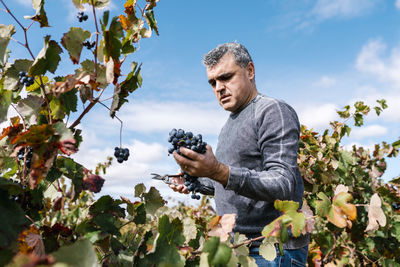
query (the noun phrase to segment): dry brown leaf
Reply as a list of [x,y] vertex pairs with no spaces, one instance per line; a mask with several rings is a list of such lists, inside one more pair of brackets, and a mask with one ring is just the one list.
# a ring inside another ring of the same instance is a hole
[[315,223],[315,219],[313,217],[314,215],[311,209],[305,200],[303,203],[302,207],[300,211],[304,214],[305,214],[306,220],[306,224],[302,231],[302,234],[310,233],[313,231]]
[[[219,237],[222,242],[226,241],[229,237],[229,233],[232,232],[233,226],[234,228],[236,218],[236,214],[224,214],[221,218],[220,216],[219,223],[215,225],[215,220],[213,223],[214,227],[211,227],[211,229],[208,233],[209,236],[215,236]],[[211,226],[211,221],[210,224]]]
[[380,226],[385,226],[386,224],[386,217],[381,207],[382,203],[380,198],[378,194],[376,193],[371,197],[371,201],[370,204],[368,208],[368,218],[369,220],[368,225],[365,231],[374,231],[378,229],[380,224]]
[[346,192],[348,192],[348,187],[344,185],[340,184],[336,187],[334,194],[335,196],[342,192],[348,193]]

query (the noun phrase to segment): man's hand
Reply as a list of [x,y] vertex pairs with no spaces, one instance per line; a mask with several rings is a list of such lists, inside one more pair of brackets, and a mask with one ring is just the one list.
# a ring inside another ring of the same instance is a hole
[[[173,177],[172,180],[173,184],[174,183],[178,185],[171,184],[168,186],[176,192],[187,194],[189,193],[189,192],[184,184],[185,180],[183,177]],[[180,173],[178,174],[183,174],[181,173]]]
[[188,174],[193,176],[202,177],[207,177],[219,182],[225,186],[227,183],[229,176],[229,167],[217,161],[212,151],[211,146],[207,145],[206,153],[202,154],[193,151],[184,147],[180,147],[180,152],[185,156],[182,156],[174,152],[173,155],[175,159],[180,166],[183,171]]

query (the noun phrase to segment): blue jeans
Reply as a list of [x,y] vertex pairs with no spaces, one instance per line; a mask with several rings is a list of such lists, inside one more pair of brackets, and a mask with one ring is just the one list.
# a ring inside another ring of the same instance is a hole
[[277,253],[277,257],[272,261],[268,261],[262,257],[259,253],[259,247],[254,247],[250,248],[249,252],[249,256],[253,257],[256,261],[256,264],[260,267],[289,267],[293,266],[300,267],[305,267],[307,259],[308,253],[308,245],[299,249],[295,249],[291,250],[287,249],[284,249],[284,255],[280,255],[279,249],[276,247]]

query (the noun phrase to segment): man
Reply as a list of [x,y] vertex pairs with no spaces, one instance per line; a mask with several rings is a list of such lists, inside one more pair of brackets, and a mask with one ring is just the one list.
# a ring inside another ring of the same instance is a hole
[[[280,215],[278,211],[273,208],[275,199],[298,201],[301,205],[304,188],[302,180],[297,164],[298,138],[300,130],[298,119],[294,110],[284,102],[258,94],[255,82],[255,68],[251,58],[246,48],[239,43],[227,43],[218,46],[204,56],[203,63],[206,67],[207,78],[219,103],[230,115],[219,136],[215,157],[209,145],[205,154],[201,154],[181,147],[182,156],[174,152],[174,158],[184,172],[194,176],[208,178],[199,178],[202,184],[201,193],[205,194],[214,195],[218,215],[233,213],[237,214],[234,231],[244,234],[249,238],[258,237],[264,227]],[[275,262],[267,261],[257,254],[260,242],[253,243],[249,254],[254,257],[259,266],[288,266],[293,262],[300,263],[305,266],[308,249],[308,235],[297,238],[291,237],[288,242],[284,244],[284,255],[276,257]],[[179,186],[170,186],[173,190],[183,193],[188,193],[181,179],[177,179]]]

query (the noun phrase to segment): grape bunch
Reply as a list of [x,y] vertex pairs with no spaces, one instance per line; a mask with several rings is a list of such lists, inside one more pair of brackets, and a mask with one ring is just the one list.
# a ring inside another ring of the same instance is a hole
[[[168,153],[171,154],[175,151],[179,154],[182,155],[180,151],[180,147],[184,147],[192,150],[198,153],[204,154],[206,151],[206,147],[207,143],[203,142],[201,133],[195,136],[192,132],[186,132],[181,129],[175,129],[175,128],[170,131],[168,141],[173,145],[169,148]],[[188,191],[192,192],[191,199],[200,199],[200,195],[196,194],[196,192],[199,192],[201,185],[197,178],[199,177],[192,176],[182,171],[185,181],[184,185],[187,187]]]
[[[31,162],[33,154],[33,149],[32,147],[28,147],[28,149],[25,163],[28,170],[30,168],[31,164]],[[20,149],[17,154],[18,159],[23,161],[24,159],[25,153],[25,149],[24,147]]]
[[83,43],[83,47],[84,46],[88,49],[92,49],[95,45],[95,44],[94,40],[93,42],[86,41]]
[[18,75],[19,75],[19,82],[27,87],[33,84],[34,82],[34,78],[32,77],[28,77],[26,72],[22,71],[20,71]]
[[391,205],[394,211],[396,211],[400,210],[400,203],[392,203]]
[[121,163],[124,161],[127,161],[130,154],[129,153],[129,149],[127,148],[123,148],[115,147],[115,150],[114,155],[117,159],[118,162]]
[[86,21],[88,19],[88,15],[84,14],[84,12],[78,12],[77,19],[78,17],[79,22]]

